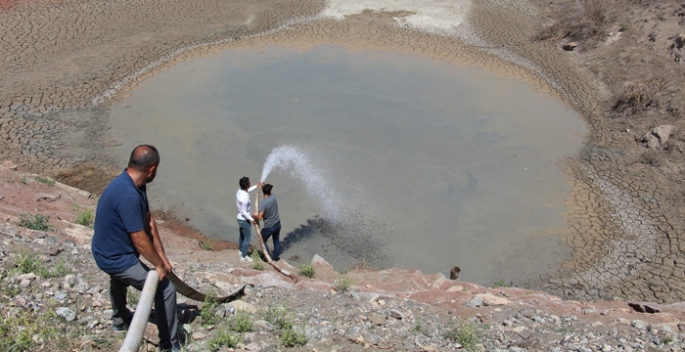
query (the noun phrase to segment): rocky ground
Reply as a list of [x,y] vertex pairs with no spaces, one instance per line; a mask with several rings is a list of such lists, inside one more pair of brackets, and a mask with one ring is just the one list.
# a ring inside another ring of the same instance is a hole
[[[589,300],[618,297],[671,303],[685,300],[683,222],[685,199],[683,148],[685,142],[682,55],[685,9],[681,1],[481,0],[473,0],[464,26],[454,33],[432,33],[398,25],[397,19],[412,15],[411,11],[367,11],[340,20],[322,16],[327,1],[154,1],[45,0],[27,1],[1,0],[0,5],[0,135],[0,160],[11,160],[23,170],[50,175],[66,183],[97,193],[110,179],[113,163],[106,156],[108,147],[117,143],[108,136],[108,104],[122,97],[141,80],[175,62],[223,48],[243,48],[270,44],[305,46],[330,43],[352,48],[367,48],[410,52],[460,64],[477,64],[526,81],[567,101],[585,117],[591,130],[582,153],[568,164],[574,191],[568,202],[570,232],[565,238],[575,252],[554,277],[544,277],[526,284],[569,298]],[[39,244],[59,240],[62,232],[74,238],[87,237],[86,230],[73,225],[75,213],[67,203],[64,208],[49,210],[54,231],[40,239],[22,229],[6,240],[6,282],[14,280],[18,243],[47,256]],[[0,201],[4,213],[15,206],[14,218],[38,205],[52,206],[74,195],[53,199],[55,188],[45,189],[46,197],[27,198],[25,205],[11,205],[9,195]],[[45,282],[60,286],[62,279],[22,279],[16,288],[8,287],[6,296],[15,291],[21,297]],[[624,335],[625,343],[652,344],[666,329],[657,329]],[[32,176],[16,180],[3,182],[2,193],[6,187],[52,187]],[[540,316],[546,323],[532,322],[521,311],[516,323],[533,332],[556,320]],[[610,317],[625,308],[625,304],[605,315],[574,313],[580,322],[561,320],[561,324],[580,324],[584,319]],[[584,341],[589,335],[579,332],[558,346]],[[633,331],[619,322],[605,322],[592,333],[596,337],[611,324]],[[218,256],[195,252],[197,262],[214,261]],[[322,303],[345,299],[348,294],[329,295]],[[488,323],[491,330],[510,329],[498,323]],[[499,308],[483,308],[482,320]],[[86,252],[74,260],[90,260]],[[510,303],[495,315],[519,304]],[[361,299],[358,307],[366,307],[368,300]],[[523,299],[511,293],[512,302]],[[89,287],[98,284],[86,277]],[[69,256],[73,248],[58,255]],[[262,300],[272,296],[262,291]],[[604,333],[607,345],[613,340]],[[565,302],[582,308],[585,304]]]
[[[160,231],[175,273],[187,283],[203,292],[221,296],[244,284],[248,285],[244,296],[230,303],[197,302],[179,295],[178,306],[185,351],[229,350],[244,351],[346,351],[369,350],[442,351],[462,349],[472,351],[643,351],[651,350],[678,351],[685,349],[685,306],[615,300],[586,302],[563,300],[548,293],[506,286],[486,287],[448,279],[441,274],[426,275],[416,270],[394,269],[379,271],[360,266],[345,275],[336,272],[322,257],[311,258],[313,279],[300,275],[296,282],[278,273],[267,264],[262,267],[240,262],[237,249],[222,249],[211,242],[187,236],[172,223],[160,220]],[[0,309],[2,315],[0,349],[7,351],[40,350],[81,351],[118,350],[125,333],[111,331],[111,312],[108,294],[108,277],[96,267],[90,251],[91,219],[83,215],[93,210],[95,199],[88,193],[39,176],[12,169],[16,166],[6,162],[0,169]],[[149,323],[142,349],[156,350],[156,326]],[[132,289],[128,296],[132,311],[140,295]],[[278,263],[291,272],[300,271],[282,260]]]

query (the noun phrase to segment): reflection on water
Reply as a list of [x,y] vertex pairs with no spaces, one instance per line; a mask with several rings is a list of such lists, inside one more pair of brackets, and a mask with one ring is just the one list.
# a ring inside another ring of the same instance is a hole
[[553,268],[569,253],[554,234],[564,229],[564,201],[570,189],[557,163],[580,149],[585,128],[578,115],[558,101],[543,96],[524,83],[496,76],[475,67],[460,67],[412,55],[384,52],[349,52],[339,47],[323,46],[305,52],[277,47],[240,51],[227,51],[211,57],[186,61],[146,81],[110,110],[112,134],[124,144],[113,152],[123,163],[135,144],[154,143],[162,153],[161,169],[150,192],[153,207],[175,211],[209,237],[237,240],[235,195],[241,175],[258,182],[266,156],[276,146],[292,145],[302,152],[328,188],[345,221],[332,223],[319,212],[323,200],[312,196],[302,178],[276,170],[267,177],[278,197],[287,251],[281,257],[322,255],[341,271],[364,259],[368,266],[414,268],[427,272],[446,272],[453,265],[462,267],[462,279],[484,284],[503,279],[495,264],[503,260],[518,272],[513,281]]

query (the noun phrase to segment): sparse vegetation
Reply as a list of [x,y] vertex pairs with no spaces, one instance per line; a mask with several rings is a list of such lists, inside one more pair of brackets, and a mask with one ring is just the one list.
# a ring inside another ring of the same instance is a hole
[[224,347],[227,349],[231,349],[236,348],[238,343],[242,340],[242,336],[237,335],[230,331],[230,327],[225,324],[219,328],[216,334],[213,338],[209,340],[208,344],[210,351],[216,351]]
[[55,182],[55,180],[49,177],[45,178],[44,178],[40,176],[36,176],[35,179],[36,181],[47,185],[48,186],[54,186]]
[[285,307],[279,306],[269,306],[262,314],[262,318],[266,321],[274,325],[275,328],[281,331],[281,336],[279,340],[282,345],[286,347],[292,347],[306,344],[308,340],[303,330],[295,328],[292,320],[291,320]]
[[293,325],[288,315],[286,308],[279,306],[269,306],[262,316],[264,320],[274,325],[278,329],[285,329],[292,328]]
[[49,223],[50,216],[39,214],[25,213],[20,216],[19,226],[39,231],[50,231],[54,229]]
[[251,255],[251,256],[253,260],[252,269],[261,271],[264,270],[264,266],[263,261],[262,261],[258,252],[259,251],[254,250]]
[[205,239],[199,242],[200,249],[201,248],[204,250],[210,251],[213,250],[214,246],[214,241],[210,239]]
[[655,98],[658,92],[662,90],[664,85],[661,79],[651,76],[645,79],[631,80],[627,81],[623,84],[622,89],[615,103],[614,108],[618,110],[624,110],[628,109],[633,113],[639,113],[644,111],[655,102]]
[[313,264],[303,264],[299,266],[298,275],[301,276],[305,277],[312,278],[315,276],[315,268]]
[[240,311],[242,312],[237,312],[233,319],[232,318],[229,324],[231,330],[236,332],[241,333],[251,332],[253,327],[252,322],[250,318],[250,314],[244,311]]
[[212,292],[207,292],[203,305],[200,312],[201,324],[204,326],[213,325],[219,322],[219,317],[217,317],[216,312],[218,307],[218,303],[215,299],[216,295]]
[[129,286],[127,290],[127,303],[132,306],[134,307],[138,304],[140,297],[141,292],[134,288]]
[[283,330],[280,337],[279,342],[285,347],[290,347],[301,346],[306,344],[308,340],[305,333],[303,329],[291,327]]
[[27,180],[26,176],[22,176],[20,180],[21,183],[23,184],[27,184]]
[[349,275],[341,275],[334,281],[334,285],[337,290],[344,292],[348,290],[352,285],[351,279],[350,279]]
[[444,334],[445,338],[450,340],[455,341],[463,346],[463,348],[469,351],[473,350],[477,343],[478,345],[477,331],[476,327],[471,323],[465,320],[461,320],[456,324],[452,324]]
[[494,283],[492,287],[495,288],[504,287],[508,287],[511,285],[506,284],[503,279],[499,281]]
[[415,321],[415,325],[413,329],[413,331],[418,332],[416,333],[426,334],[422,326],[422,322],[421,322],[420,318],[416,318]]
[[77,207],[73,210],[75,211],[74,220],[77,224],[91,228],[93,227],[94,221],[94,213],[92,209],[86,208],[79,208]]
[[605,34],[605,28],[607,24],[607,18],[605,6],[601,0],[579,0],[555,8],[551,10],[552,23],[543,26],[539,29],[535,39],[540,40],[551,40],[555,41],[564,38],[573,41],[581,42],[586,41],[599,41]]

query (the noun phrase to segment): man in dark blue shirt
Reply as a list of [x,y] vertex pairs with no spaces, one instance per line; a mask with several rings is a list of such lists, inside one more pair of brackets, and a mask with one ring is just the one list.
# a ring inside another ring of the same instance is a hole
[[140,253],[151,262],[159,276],[159,282],[155,297],[155,309],[159,332],[161,351],[180,351],[177,333],[176,294],[175,286],[165,277],[173,268],[166,256],[154,219],[151,215],[146,192],[146,185],[154,180],[160,160],[159,153],[155,147],[148,145],[140,145],[133,150],[127,168],[107,186],[98,201],[92,241],[92,253],[99,268],[110,275],[110,297],[113,311],[112,328],[117,331],[125,330],[131,322],[132,314],[126,307],[126,296],[128,285],[142,291],[149,268],[139,260]]

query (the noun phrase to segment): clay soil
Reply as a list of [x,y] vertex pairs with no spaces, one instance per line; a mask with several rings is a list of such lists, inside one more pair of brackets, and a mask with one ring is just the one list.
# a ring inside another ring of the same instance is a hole
[[679,57],[685,34],[685,5],[680,1],[475,0],[468,17],[468,31],[459,36],[434,35],[397,26],[393,18],[410,14],[365,12],[339,21],[318,17],[327,4],[321,1],[276,1],[236,0],[158,1],[46,0],[13,2],[0,0],[0,160],[11,160],[23,170],[50,175],[63,182],[98,194],[122,163],[105,157],[108,148],[119,143],[109,137],[108,106],[145,78],[177,62],[222,49],[236,49],[274,44],[301,47],[330,43],[353,49],[379,49],[415,53],[459,64],[478,64],[504,75],[517,77],[568,102],[585,117],[590,130],[584,149],[569,164],[568,172],[574,191],[568,202],[570,234],[565,237],[575,254],[554,275],[530,281],[526,285],[569,297],[586,299],[619,297],[666,302],[685,300],[684,269],[685,233],[683,229],[685,164],[682,157],[685,140],[684,68]]

